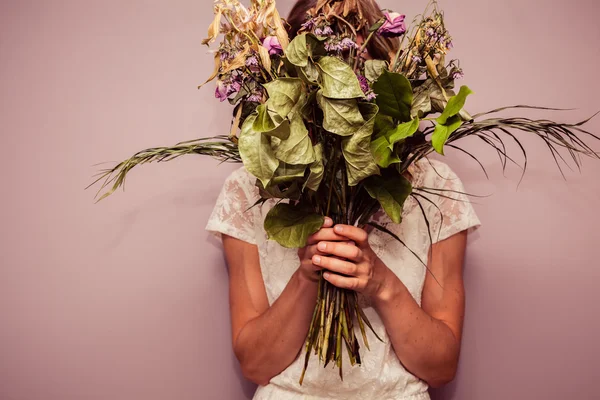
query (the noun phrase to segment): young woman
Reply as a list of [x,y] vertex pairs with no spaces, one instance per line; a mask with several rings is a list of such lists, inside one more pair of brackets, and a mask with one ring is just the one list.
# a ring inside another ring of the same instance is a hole
[[[467,198],[455,192],[465,192],[462,183],[446,164],[432,160],[421,160],[409,168],[413,186],[450,190],[455,200],[437,196],[429,196],[434,204],[423,202],[423,211],[412,197],[405,204],[402,224],[395,224],[382,213],[376,215],[377,220],[401,238],[407,247],[384,233],[343,225],[335,225],[327,218],[322,229],[310,237],[307,247],[297,250],[286,249],[273,241],[268,241],[263,226],[264,217],[275,202],[268,201],[262,205],[253,207],[259,195],[254,178],[242,167],[231,174],[225,183],[206,228],[222,238],[230,277],[230,301],[233,347],[246,378],[259,384],[254,399],[403,399],[420,400],[429,399],[428,386],[438,387],[452,380],[455,374],[460,350],[464,308],[464,294],[462,270],[468,231],[478,226],[479,221]],[[370,352],[362,348],[363,365],[351,367],[346,357],[343,382],[334,366],[321,367],[316,357],[312,357],[302,387],[298,382],[303,366],[303,347],[317,297],[318,272],[324,269],[327,280],[338,287],[357,290],[362,307],[382,341],[377,340],[369,331]],[[300,0],[294,7],[288,19],[292,36],[304,21],[307,11],[315,5],[316,0]],[[368,47],[368,53],[382,59],[394,51],[397,43],[389,39],[379,38]],[[373,0],[357,0],[361,2],[371,24],[383,15]],[[433,238],[432,244],[423,212],[427,215]],[[430,273],[411,251],[427,262]]]

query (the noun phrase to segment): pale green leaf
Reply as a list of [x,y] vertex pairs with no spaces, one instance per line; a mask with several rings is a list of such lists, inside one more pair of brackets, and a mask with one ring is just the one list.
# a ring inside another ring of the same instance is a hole
[[279,166],[275,172],[273,177],[271,183],[272,184],[276,185],[293,181],[299,179],[303,179],[306,169],[306,165],[294,165],[281,162]]
[[306,165],[310,164],[315,161],[315,155],[312,144],[303,120],[299,113],[294,113],[290,122],[290,135],[286,140],[282,140],[274,151],[276,158],[286,163],[290,164],[299,165],[299,164]]
[[377,94],[376,102],[380,109],[380,113],[397,119],[403,122],[410,121],[410,114],[413,98],[413,94],[411,85],[407,78],[400,74],[384,71],[377,81],[372,85],[373,91]]
[[365,63],[365,77],[371,82],[375,82],[387,68],[387,62],[383,60],[366,60]]
[[278,114],[282,118],[287,117],[292,110],[301,99],[303,91],[303,84],[301,80],[297,78],[281,78],[263,85],[266,89],[269,96],[268,102],[269,108]]
[[322,226],[324,222],[324,217],[299,206],[280,203],[273,207],[266,216],[264,223],[264,227],[269,239],[274,240],[284,247],[289,248],[301,248],[306,246],[308,237],[318,231]]
[[371,103],[361,103],[361,110],[364,116],[367,120],[352,136],[344,138],[342,142],[342,149],[345,160],[349,186],[355,186],[361,181],[369,176],[379,174],[379,169],[371,152],[370,144],[373,131],[375,117],[377,113],[378,107]]
[[436,120],[439,124],[443,125],[447,125],[447,120],[452,117],[458,114],[463,108],[465,104],[467,96],[473,93],[467,86],[462,86],[458,94],[450,98],[443,112]]
[[279,163],[272,150],[269,138],[261,133],[253,129],[253,125],[257,116],[253,114],[246,119],[241,130],[238,145],[239,152],[246,170],[260,180],[264,187],[268,186],[270,181],[279,165]]
[[299,67],[304,67],[307,65],[309,56],[309,51],[306,39],[306,33],[297,36],[292,40],[288,46],[285,51],[285,55],[288,61],[292,64]]
[[253,124],[253,129],[259,132],[265,132],[272,131],[278,127],[282,122],[283,118],[278,115],[272,108],[270,108],[268,103],[259,105],[256,109],[257,115],[255,120]]
[[327,56],[320,59],[317,63],[321,73],[323,96],[333,99],[351,99],[365,97],[361,88],[357,77],[351,67],[346,63],[336,57]]
[[456,115],[449,118],[446,125],[437,124],[431,138],[432,146],[439,154],[444,155],[444,146],[451,134],[455,131],[462,125],[462,121],[460,116]]
[[322,90],[317,91],[317,100],[319,105],[323,112],[323,128],[328,131],[343,136],[350,136],[365,123],[364,119],[361,114],[356,99],[337,100],[328,98],[322,95]]
[[371,197],[378,201],[386,213],[394,223],[400,223],[402,220],[402,212],[404,203],[412,191],[412,186],[410,182],[400,174],[395,174],[383,177],[377,176],[369,177],[364,183],[365,188]]
[[303,187],[313,191],[317,191],[320,185],[324,175],[323,150],[323,146],[319,143],[313,147],[315,155],[315,160],[310,166],[310,172],[307,180]]

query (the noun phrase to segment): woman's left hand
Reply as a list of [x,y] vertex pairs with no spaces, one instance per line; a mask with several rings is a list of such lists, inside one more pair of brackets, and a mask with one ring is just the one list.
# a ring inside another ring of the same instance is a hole
[[368,235],[366,231],[357,227],[346,225],[335,225],[334,232],[339,235],[348,238],[348,242],[333,242],[323,241],[318,243],[318,249],[320,253],[327,254],[327,256],[319,255],[313,256],[312,260],[315,265],[328,271],[323,273],[324,278],[336,287],[354,290],[372,297],[377,297],[384,286],[384,278],[387,268],[384,263],[380,260],[371,248],[368,242]]

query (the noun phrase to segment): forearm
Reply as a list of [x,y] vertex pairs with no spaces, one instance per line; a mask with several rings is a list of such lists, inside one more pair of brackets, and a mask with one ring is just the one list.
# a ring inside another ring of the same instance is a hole
[[432,317],[422,310],[416,302],[406,287],[393,272],[385,267],[385,286],[375,301],[375,307],[383,322],[396,354],[407,370],[435,387],[440,386],[452,380],[456,370],[460,348],[460,344],[450,328],[443,322]]
[[250,321],[243,327],[235,341],[234,349],[242,367],[245,376],[255,382],[264,385],[274,376],[280,373],[293,362],[304,344],[315,305],[317,290],[317,283],[306,280],[297,273],[292,276],[282,293],[269,309],[259,316]]

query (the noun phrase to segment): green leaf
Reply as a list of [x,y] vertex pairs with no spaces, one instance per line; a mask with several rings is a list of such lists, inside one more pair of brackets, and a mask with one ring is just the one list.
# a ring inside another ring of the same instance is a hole
[[367,179],[364,183],[365,188],[371,197],[378,200],[378,201],[386,213],[394,223],[400,223],[402,220],[402,212],[404,203],[412,191],[412,185],[406,178],[399,174],[395,174],[384,177],[374,176]]
[[263,132],[263,134],[268,136],[275,137],[279,139],[283,140],[287,139],[290,135],[290,125],[289,120],[285,119],[284,119],[282,123],[274,129],[270,131]]
[[323,95],[322,90],[317,91],[317,101],[323,112],[323,128],[328,131],[341,136],[350,136],[365,123],[364,119],[361,114],[356,99],[337,100],[328,98]]
[[260,180],[264,187],[268,186],[270,181],[279,165],[279,163],[272,150],[269,138],[261,133],[253,129],[253,125],[257,116],[253,114],[246,119],[241,130],[238,145],[239,152],[246,170]]
[[293,181],[297,179],[302,179],[305,173],[306,167],[305,165],[295,165],[289,164],[282,162],[276,170],[272,179],[271,184],[276,185]]
[[381,167],[386,168],[395,163],[399,163],[400,161],[399,157],[393,152],[393,147],[390,147],[390,143],[386,137],[387,136],[382,135],[377,138],[371,142],[370,146],[371,152],[377,164]]
[[320,59],[317,64],[321,72],[323,96],[333,99],[351,99],[365,97],[361,88],[357,77],[350,66],[343,61],[335,57],[327,56]]
[[319,143],[313,147],[315,155],[315,160],[310,166],[310,173],[307,180],[304,185],[304,189],[308,189],[316,192],[319,187],[324,175],[323,150],[323,146]]
[[295,37],[289,44],[285,51],[285,55],[288,61],[294,65],[300,67],[304,67],[307,65],[309,56],[309,51],[306,39],[306,33],[304,33]]
[[440,154],[444,155],[443,149],[446,142],[452,133],[458,129],[462,124],[462,119],[457,115],[456,115],[447,120],[447,125],[437,124],[431,138],[433,148]]
[[373,133],[374,121],[378,111],[378,107],[374,104],[370,103],[361,103],[361,110],[364,116],[367,120],[352,136],[344,138],[342,142],[342,150],[346,163],[346,168],[349,186],[355,186],[361,181],[369,176],[379,174],[379,169],[371,152],[371,138]]
[[281,125],[283,119],[271,108],[270,108],[268,103],[259,105],[256,109],[257,113],[256,120],[255,118],[253,125],[253,129],[259,132],[265,132],[272,131]]
[[269,97],[268,101],[269,109],[273,110],[282,118],[287,117],[292,110],[301,99],[303,91],[303,84],[301,79],[295,78],[281,78],[263,85],[267,90]]
[[467,86],[462,86],[458,94],[450,98],[443,112],[436,120],[439,124],[443,125],[447,125],[447,120],[452,117],[456,115],[461,111],[465,104],[467,96],[473,93]]
[[390,116],[399,120],[405,122],[410,120],[410,112],[413,99],[413,94],[411,85],[407,78],[400,74],[385,71],[373,85],[373,91],[377,94],[376,102],[380,109],[380,113]]
[[383,115],[379,113],[375,118],[374,135],[379,136],[386,133],[391,130],[394,129],[395,125],[392,118],[388,116]]
[[313,61],[309,59],[309,60],[306,66],[298,69],[301,78],[307,83],[311,85],[318,84],[319,76],[319,72]]
[[365,63],[365,77],[371,82],[375,82],[387,68],[387,62],[382,60],[366,60]]
[[276,158],[286,163],[290,164],[299,165],[299,164],[306,165],[310,164],[315,161],[315,156],[312,144],[303,120],[299,113],[294,113],[290,122],[290,135],[286,140],[282,140],[277,147],[274,152]]
[[418,130],[420,122],[418,117],[411,121],[401,124],[392,130],[388,131],[385,136],[386,136],[390,144],[389,148],[393,150],[394,145],[398,142],[412,136]]
[[324,222],[324,217],[300,206],[280,203],[273,207],[266,216],[264,223],[264,227],[269,239],[274,240],[284,247],[289,248],[301,248],[305,246],[309,236],[318,231],[322,226]]

